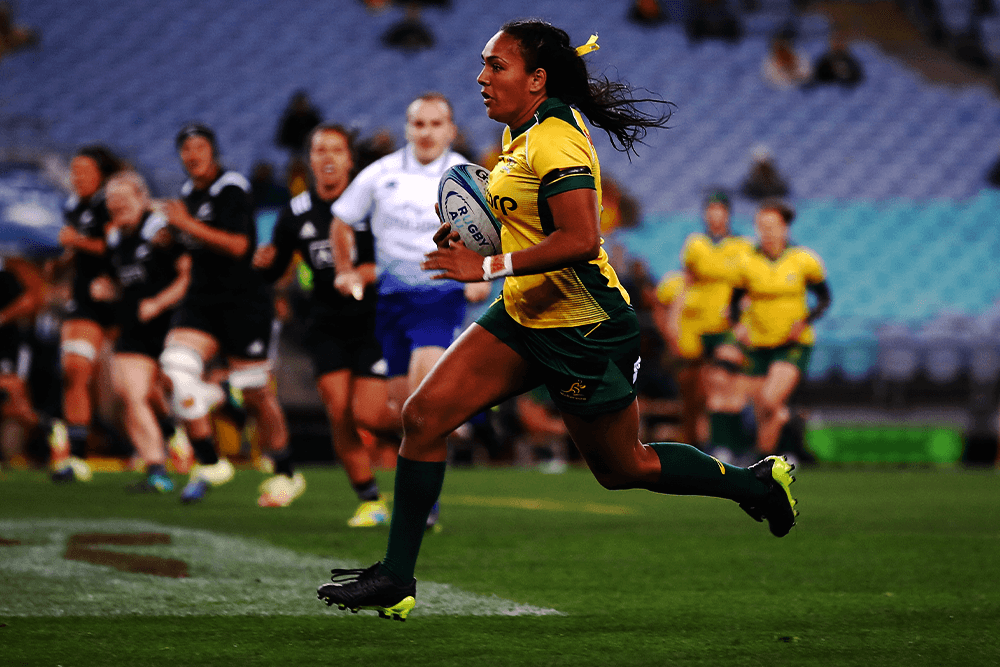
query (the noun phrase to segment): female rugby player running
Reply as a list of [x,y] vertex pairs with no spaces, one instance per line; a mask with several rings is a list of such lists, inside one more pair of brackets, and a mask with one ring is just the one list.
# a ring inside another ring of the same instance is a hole
[[[737,276],[730,304],[733,335],[745,359],[744,366],[751,380],[750,389],[757,420],[757,448],[760,453],[769,454],[775,451],[782,428],[789,420],[788,400],[808,366],[814,337],[811,324],[824,313],[832,301],[822,262],[813,250],[790,243],[789,228],[796,212],[789,205],[772,198],[761,203],[754,218],[760,245],[746,256]],[[749,296],[749,306],[741,318],[740,308],[744,295]],[[816,295],[815,305],[810,309],[807,303],[807,291]]]
[[72,296],[66,307],[67,314],[61,330],[61,342],[63,385],[63,416],[67,426],[54,429],[50,443],[53,481],[61,482],[91,479],[91,471],[85,460],[87,442],[94,412],[95,378],[101,349],[115,323],[113,306],[92,299],[88,288],[94,278],[107,271],[105,235],[109,219],[103,189],[107,179],[122,168],[122,163],[111,151],[101,145],[80,148],[70,163],[73,194],[66,203],[65,224],[59,235],[59,241],[66,251],[59,264],[72,262],[74,270]]
[[190,282],[191,257],[171,235],[165,218],[154,211],[145,178],[133,171],[121,171],[110,178],[106,186],[107,205],[112,220],[106,241],[112,274],[99,276],[91,283],[90,293],[97,302],[116,302],[121,332],[116,342],[112,365],[112,382],[115,393],[122,401],[124,427],[131,442],[146,464],[146,477],[127,488],[134,492],[167,492],[173,490],[173,483],[167,474],[164,438],[157,417],[168,412],[161,384],[158,363],[176,306],[184,296]]
[[382,617],[404,619],[415,605],[414,569],[427,515],[443,487],[447,434],[481,410],[544,383],[557,405],[570,434],[598,481],[608,489],[644,488],[662,493],[707,495],[731,499],[768,518],[773,533],[784,536],[795,522],[788,464],[774,456],[748,469],[725,465],[688,445],[673,443],[642,444],[638,439],[639,417],[633,384],[639,367],[639,330],[637,318],[601,246],[599,219],[601,186],[599,162],[583,117],[607,132],[618,150],[629,151],[650,127],[664,127],[670,112],[650,116],[636,108],[639,103],[669,104],[662,101],[634,99],[626,84],[590,79],[582,55],[597,48],[596,36],[580,49],[572,49],[567,33],[539,20],[509,22],[489,40],[482,54],[484,66],[478,78],[489,117],[505,124],[503,150],[489,178],[488,196],[502,225],[503,255],[483,258],[456,241],[459,236],[444,225],[435,237],[439,249],[428,254],[423,266],[441,278],[469,282],[505,277],[503,297],[455,341],[403,408],[404,434],[398,462],[388,549],[384,561],[363,570],[333,570],[333,583],[319,587],[318,597],[341,608],[377,610]]

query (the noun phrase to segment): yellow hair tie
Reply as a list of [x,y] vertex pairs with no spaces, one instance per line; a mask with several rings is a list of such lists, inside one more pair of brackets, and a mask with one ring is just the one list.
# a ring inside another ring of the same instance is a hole
[[591,35],[588,41],[583,45],[576,47],[575,51],[577,55],[581,57],[591,52],[598,50],[600,47],[597,43],[598,36],[596,33]]

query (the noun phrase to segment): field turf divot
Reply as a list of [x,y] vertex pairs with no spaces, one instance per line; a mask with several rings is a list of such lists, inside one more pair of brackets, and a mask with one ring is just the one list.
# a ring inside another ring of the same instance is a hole
[[[154,616],[327,616],[332,619],[353,618],[351,614],[333,613],[315,598],[316,587],[327,579],[330,567],[356,567],[357,563],[296,552],[240,537],[134,520],[0,520],[0,591],[0,617],[104,616],[127,615]],[[420,581],[417,606],[410,616],[433,615],[485,616],[562,615],[556,610],[524,605],[494,596],[475,595],[444,584]]]

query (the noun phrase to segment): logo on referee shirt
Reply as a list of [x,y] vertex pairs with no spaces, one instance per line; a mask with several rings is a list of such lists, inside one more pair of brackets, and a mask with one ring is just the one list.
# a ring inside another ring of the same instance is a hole
[[317,234],[317,231],[315,227],[312,223],[307,221],[302,227],[300,233],[300,239],[315,238]]

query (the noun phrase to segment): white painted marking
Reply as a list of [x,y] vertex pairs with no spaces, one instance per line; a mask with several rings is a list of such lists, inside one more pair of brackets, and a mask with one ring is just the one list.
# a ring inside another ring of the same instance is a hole
[[[329,608],[315,596],[317,587],[327,581],[331,567],[359,567],[356,562],[301,553],[240,537],[134,520],[53,520],[0,520],[0,538],[21,541],[21,545],[0,547],[0,617],[104,616],[125,615],[158,616],[325,616],[350,619],[354,614]],[[188,563],[190,577],[179,579],[121,572],[112,568],[63,558],[70,535],[89,532],[108,533],[161,532],[172,536],[172,545],[102,547],[117,551],[181,559]],[[417,605],[410,616],[453,615],[491,616],[562,615],[560,611],[527,605],[496,597],[475,595],[442,583],[419,581]]]

